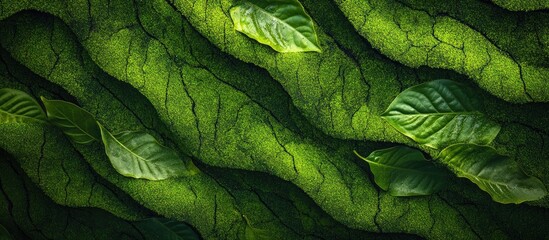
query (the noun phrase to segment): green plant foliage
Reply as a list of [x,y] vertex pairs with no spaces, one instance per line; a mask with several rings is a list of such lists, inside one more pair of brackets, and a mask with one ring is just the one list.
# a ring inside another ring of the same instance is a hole
[[436,166],[431,162],[426,160],[420,151],[408,147],[400,146],[375,151],[365,158],[359,155],[355,151],[355,154],[368,163],[373,174],[376,184],[393,196],[412,196],[429,195],[446,187],[450,176],[446,170]]
[[72,103],[60,100],[48,100],[42,96],[41,99],[46,109],[49,122],[58,127],[76,143],[81,144],[88,144],[101,139],[101,133],[94,117],[88,112]]
[[256,40],[261,43],[269,45],[275,50],[279,52],[301,52],[310,51],[321,52],[318,40],[312,20],[297,0],[254,0],[250,1],[243,1],[231,8],[230,12],[233,22],[235,30],[239,31]]
[[526,201],[531,201],[540,199],[547,195],[547,190],[541,181],[537,178],[527,175],[522,171],[517,163],[506,156],[499,155],[494,148],[469,144],[457,144],[445,148],[440,154],[440,160],[459,176],[469,179],[483,190],[490,194],[493,200],[502,203],[513,203],[517,204]]
[[[49,199],[39,188],[30,181],[16,165],[16,160],[2,151],[0,162],[0,212],[0,239],[4,240],[15,239],[111,239],[155,240],[168,238],[159,238],[159,236],[165,236],[171,232],[164,228],[157,228],[151,231],[150,226],[138,221],[131,221],[121,218],[97,208],[72,208],[56,204]],[[2,225],[13,231],[9,235]],[[188,235],[194,234],[191,229],[187,229]]]
[[196,240],[200,239],[198,235],[186,224],[183,222],[162,218],[149,218],[138,222],[137,224],[140,228],[159,239],[172,240]]
[[[299,0],[312,21],[322,52],[301,52],[282,54],[234,29],[231,9],[243,2],[235,0],[205,1],[192,0],[52,1],[8,1],[0,1],[0,88],[19,89],[31,95],[77,103],[109,130],[146,132],[177,153],[183,163],[192,162],[201,170],[191,177],[170,178],[162,181],[149,181],[122,176],[112,166],[101,143],[77,144],[54,126],[30,123],[0,124],[0,147],[14,156],[13,164],[58,205],[82,208],[99,208],[131,222],[152,217],[183,221],[197,231],[202,239],[243,239],[249,226],[276,239],[446,239],[450,236],[460,239],[542,239],[549,234],[549,229],[531,227],[549,219],[547,197],[518,205],[498,203],[465,179],[453,178],[447,188],[429,196],[395,197],[378,188],[366,162],[354,156],[352,150],[357,149],[366,154],[398,144],[416,148],[435,157],[439,151],[416,143],[392,127],[381,115],[404,89],[436,79],[451,79],[467,86],[483,105],[481,112],[501,126],[500,132],[490,144],[519,164],[523,170],[549,186],[549,149],[545,146],[549,138],[549,116],[544,98],[546,87],[543,68],[548,62],[546,43],[547,21],[543,11],[512,13],[488,1],[462,0],[451,3],[431,0],[365,1]],[[21,197],[13,207],[24,216],[17,223],[27,226],[21,232],[33,235],[58,231],[52,238],[68,238],[74,235],[49,225],[38,224],[39,215],[49,215],[43,208],[32,208],[30,218],[15,208],[26,208],[26,198]],[[99,239],[112,239],[114,235],[104,225],[91,225],[90,229],[68,227],[69,231]],[[443,42],[424,58],[422,54],[429,51],[429,35],[460,48],[464,38],[463,55]],[[395,49],[407,45],[416,57],[394,54]],[[405,33],[391,32],[396,20]],[[369,38],[364,34],[371,25],[378,25]],[[17,225],[3,224],[12,233],[18,232]],[[413,16],[425,14],[433,16],[425,21]],[[452,27],[455,20],[471,29]],[[7,204],[0,204],[0,211],[8,212]],[[81,219],[86,216],[79,211],[72,214]],[[506,101],[538,103],[519,105]]]
[[33,121],[43,122],[47,119],[42,109],[36,100],[27,94],[21,91],[13,89],[4,88],[0,90],[0,123],[16,122]]
[[[546,86],[549,76],[547,65],[529,61],[533,56],[542,61],[546,61],[548,46],[545,42],[549,33],[546,29],[549,22],[546,12],[530,14],[527,24],[520,24],[521,15],[506,11],[500,11],[499,7],[474,0],[462,0],[449,4],[436,0],[422,1],[411,0],[365,1],[358,0],[352,1],[336,0],[337,5],[353,25],[355,29],[377,49],[392,59],[412,67],[426,66],[451,70],[467,75],[485,89],[494,95],[507,101],[520,103],[531,102],[549,102],[549,90]],[[540,51],[533,51],[538,47]]]
[[124,176],[136,178],[142,178],[152,180],[161,180],[173,177],[179,177],[192,174],[191,170],[188,170],[185,164],[175,151],[162,145],[151,135],[145,132],[127,131],[116,134],[112,134],[101,125],[97,123],[100,127],[101,134],[106,153],[115,170]]
[[465,86],[456,82],[448,80],[435,80],[406,89],[400,94],[396,98],[381,116],[400,132],[411,138],[416,142],[437,149],[456,143],[490,144],[500,131],[500,126],[480,113],[480,103],[478,97],[469,89]]

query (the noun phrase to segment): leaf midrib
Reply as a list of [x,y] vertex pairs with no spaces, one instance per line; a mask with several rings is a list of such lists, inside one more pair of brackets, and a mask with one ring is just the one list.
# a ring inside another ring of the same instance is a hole
[[370,163],[380,166],[383,166],[389,168],[401,170],[406,171],[414,172],[424,174],[434,175],[439,176],[446,176],[446,175],[441,173],[441,174],[430,172],[425,172],[413,169],[398,167],[387,165],[372,161],[360,155],[355,151],[355,153],[358,157],[367,162]]
[[14,116],[14,118],[25,118],[43,123],[47,121],[45,121],[41,119],[31,117],[23,115],[20,115],[14,114],[4,110],[1,110],[0,112],[5,114],[7,115]]
[[97,141],[99,141],[100,140],[90,134],[86,131],[84,129],[80,128],[80,126],[74,122],[68,117],[67,116],[63,111],[59,111],[62,116],[68,121],[75,126],[75,127],[83,132],[94,140]]
[[315,43],[314,43],[299,31],[295,28],[287,23],[276,17],[272,14],[259,6],[250,2],[246,2],[246,4],[249,4],[255,7],[260,11],[271,17],[277,21],[291,28],[292,29],[305,39],[306,39],[307,42],[311,44],[316,48],[318,49],[318,48]]
[[386,117],[403,116],[434,116],[453,115],[474,115],[483,116],[484,114],[480,112],[476,111],[472,112],[457,112],[439,113],[441,112],[433,113],[420,113],[406,114],[402,114],[388,115],[382,114],[382,117]]

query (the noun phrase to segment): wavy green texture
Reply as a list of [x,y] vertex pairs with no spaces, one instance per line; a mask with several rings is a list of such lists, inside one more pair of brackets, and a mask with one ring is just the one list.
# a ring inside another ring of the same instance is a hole
[[162,145],[151,135],[145,132],[133,131],[126,131],[115,134],[113,134],[98,123],[106,153],[111,163],[118,173],[126,177],[139,178],[151,180],[163,180],[169,178],[181,177],[187,175],[192,175],[190,171],[185,164],[175,151]]
[[265,0],[255,1],[243,1],[231,8],[230,14],[233,21],[235,30],[243,33],[259,42],[270,46],[275,50],[279,52],[303,52],[310,51],[321,52],[317,37],[312,20],[297,0]]
[[[438,1],[372,1],[360,0],[346,1],[336,0],[337,4],[346,15],[357,31],[377,49],[390,58],[412,67],[428,66],[435,68],[449,69],[468,76],[480,86],[499,98],[516,103],[535,102],[549,102],[549,89],[545,87],[549,78],[549,70],[546,65],[528,61],[508,48],[509,43],[518,46],[522,43],[512,37],[496,36],[486,32],[482,25],[491,25],[481,16],[491,16],[491,19],[503,19],[508,25],[505,33],[512,36],[517,34],[511,29],[524,27],[514,21],[515,17],[505,18],[513,13],[493,14],[496,10],[484,6],[480,1],[466,0],[448,4]],[[528,40],[540,45],[543,51],[532,53],[536,56],[546,54],[548,33],[545,29],[548,23],[547,12],[532,15],[532,19],[522,31],[529,31],[527,35],[534,37]],[[527,30],[527,26],[535,31]]]
[[527,201],[532,201],[540,199],[547,195],[547,190],[541,181],[537,178],[527,175],[522,171],[517,163],[506,156],[498,154],[495,149],[489,147],[471,144],[455,144],[444,149],[440,154],[439,159],[460,177],[468,178],[483,190],[490,194],[493,200],[502,203],[513,203],[518,204]]
[[183,222],[162,218],[150,218],[137,222],[136,224],[149,233],[154,233],[158,239],[181,240],[196,240],[200,239],[198,235],[186,224]]
[[[219,171],[214,179],[210,172],[191,177],[152,183],[129,179],[118,175],[112,168],[101,150],[92,144],[81,151],[97,171],[144,205],[165,216],[188,221],[199,230],[204,238],[234,238],[243,234],[245,223],[241,215],[245,214],[249,219],[263,229],[268,229],[269,233],[294,239],[311,238],[349,238],[358,234],[366,236],[371,234],[350,230],[337,223],[318,208],[303,193],[287,183],[265,175],[235,174],[228,170]],[[79,78],[78,85],[71,85],[75,82],[61,73],[58,78],[54,73],[48,77],[50,81],[66,86],[71,94],[75,94],[91,112],[98,112],[99,120],[114,128],[127,128],[134,129],[146,127],[152,122],[156,122],[154,115],[139,120],[138,116],[146,116],[154,111],[150,105],[137,100],[144,98],[128,90],[129,85],[122,85],[100,71],[93,65],[89,65],[89,58],[85,55],[78,57],[79,51],[75,51],[75,42],[69,41],[60,46],[65,47],[64,53],[75,53],[60,55],[58,67],[63,70],[66,63],[75,68],[70,70]],[[67,30],[53,20],[52,25],[45,22],[38,28],[28,26],[34,36],[38,37],[53,26],[67,34]],[[31,60],[29,65],[37,72],[49,72],[47,66]],[[158,135],[165,136],[164,141],[174,143],[162,131],[162,125],[155,125],[153,131],[159,131]],[[47,51],[36,53],[47,54],[50,49],[41,47],[35,44],[21,46],[20,50],[33,46]],[[258,189],[254,186],[264,182],[270,183]],[[300,218],[294,218],[288,216],[301,216],[308,218],[304,223]],[[21,24],[32,18],[21,17]],[[106,100],[112,104],[95,104]],[[20,48],[10,45],[13,52]],[[66,143],[61,142],[57,148],[62,148]],[[71,35],[60,35],[69,40]],[[19,30],[25,31],[23,25],[19,25]],[[123,119],[123,121],[115,121],[111,119]],[[91,92],[96,92],[101,94],[87,94]],[[119,99],[115,96],[127,96]],[[139,105],[142,108],[131,108]],[[80,63],[77,59],[84,59]],[[198,213],[195,209],[202,209]],[[236,183],[238,187],[233,187]]]
[[83,109],[72,103],[60,100],[49,100],[43,97],[40,97],[46,109],[49,122],[58,127],[76,143],[81,144],[87,144],[101,140],[101,133],[93,115]]
[[36,100],[27,94],[21,91],[7,88],[2,88],[4,89],[0,89],[0,123],[19,122],[32,121],[41,122],[45,123],[46,119],[45,115],[41,107]]
[[373,173],[376,184],[381,188],[393,196],[413,196],[430,195],[446,187],[449,182],[450,175],[446,170],[435,165],[432,161],[428,161],[419,150],[403,146],[389,148],[374,151],[367,157],[358,156],[369,164],[370,169]]
[[[354,162],[349,146],[357,143],[329,138],[307,124],[307,120],[331,135],[349,139],[375,139],[411,143],[377,117],[403,88],[438,75],[457,76],[450,73],[427,70],[412,70],[390,62],[370,49],[346,27],[329,33],[337,37],[329,38],[324,32],[318,35],[329,47],[322,53],[334,57],[329,61],[323,57],[270,57],[265,53],[273,51],[233,31],[233,36],[228,30],[226,39],[233,41],[235,36],[250,45],[228,45],[248,56],[248,62],[261,61],[268,72],[243,63],[218,51],[209,41],[219,46],[223,45],[223,29],[230,29],[230,18],[219,11],[218,2],[198,3],[175,2],[174,8],[165,2],[110,2],[90,1],[90,5],[71,2],[53,2],[46,6],[38,1],[31,3],[33,8],[55,14],[68,24],[77,38],[71,37],[61,21],[43,21],[44,15],[20,19],[17,28],[3,28],[2,44],[17,59],[35,72],[61,85],[77,98],[77,102],[94,114],[110,129],[119,129],[124,122],[134,131],[144,127],[126,111],[108,110],[99,103],[115,96],[125,99],[125,91],[114,91],[112,96],[94,87],[98,82],[115,84],[116,78],[130,84],[121,87],[138,89],[144,95],[127,99],[147,99],[155,107],[136,111],[135,115],[147,118],[158,115],[167,126],[167,132],[157,134],[174,136],[165,139],[201,162],[223,167],[222,172],[231,172],[230,167],[247,170],[222,182],[235,197],[229,197],[213,179],[223,178],[223,174],[203,175],[189,183],[182,180],[143,185],[137,181],[120,176],[113,170],[98,148],[82,146],[78,149],[97,172],[145,206],[163,215],[184,219],[194,226],[207,238],[237,237],[244,233],[245,223],[239,214],[245,214],[252,222],[252,226],[282,234],[288,234],[286,238],[303,238],[317,232],[331,229],[301,214],[268,209],[291,209],[280,204],[276,195],[292,190],[298,197],[293,202],[303,202],[303,189],[314,201],[307,199],[305,206],[317,204],[337,219],[349,226],[376,231],[415,233],[427,238],[442,239],[450,235],[471,239],[492,237],[539,236],[546,233],[528,231],[528,224],[545,217],[541,208],[522,206],[515,208],[497,207],[471,185],[456,184],[452,190],[424,198],[402,200],[377,191],[359,163]],[[505,150],[524,149],[526,159],[537,154],[533,161],[521,161],[526,165],[533,164],[547,152],[539,149],[546,133],[535,133],[547,123],[542,112],[529,111],[507,122],[496,142]],[[260,170],[291,181],[293,185],[274,177],[260,185],[265,174],[254,175],[253,181],[245,177],[252,174],[249,170]],[[95,63],[114,78],[92,77],[105,75],[98,68],[74,71]],[[90,54],[93,61],[79,54],[83,49],[74,46],[74,39],[78,40]],[[547,167],[541,164],[527,168],[541,176]],[[492,109],[503,113],[527,111],[508,107]],[[518,135],[518,143],[503,144],[509,136]],[[281,185],[276,193],[262,191],[271,185]],[[87,92],[101,92],[109,98],[95,98]],[[487,105],[506,106],[488,97]],[[194,202],[189,185],[200,194]],[[5,14],[16,12],[17,8],[4,7]],[[372,89],[370,96],[364,81],[367,77]],[[184,18],[176,11],[185,3]],[[335,15],[339,19],[338,11],[330,11],[322,17]],[[297,178],[293,167],[291,154],[296,159]],[[525,139],[533,139],[532,144],[521,146]],[[231,206],[233,200],[239,208],[234,213]],[[508,217],[511,212],[520,213],[518,218]],[[249,186],[234,179],[248,179]],[[312,9],[314,4],[305,0],[304,5]],[[325,1],[319,1],[319,6],[331,5]],[[540,121],[530,122],[538,113]],[[233,5],[222,2],[225,10]],[[312,59],[311,65],[298,64]],[[227,21],[214,21],[204,15]],[[199,214],[191,209],[206,209]],[[14,18],[5,24],[17,24]],[[531,109],[544,109],[542,104]],[[309,10],[313,17],[319,12]],[[356,53],[356,64],[351,56]],[[208,38],[202,38],[195,29]],[[49,61],[58,57],[60,62]],[[323,232],[322,236],[335,236]]]
[[382,115],[393,127],[419,144],[438,149],[457,143],[489,144],[495,139],[500,130],[500,125],[483,115],[480,108],[480,99],[466,86],[452,80],[435,80],[406,89],[397,96]]
[[503,8],[513,11],[531,11],[536,10],[549,9],[549,1],[545,0],[492,0],[494,3]]
[[[35,185],[31,181],[17,165],[17,161],[3,151],[0,161],[0,223],[10,229],[11,235],[18,239],[110,239],[114,238],[119,239],[151,240],[158,239],[156,234],[163,233],[162,228],[155,231],[149,231],[150,226],[145,223],[125,220],[102,210],[93,208],[72,208],[54,203]],[[4,235],[0,235],[4,239]]]
[[[328,46],[321,56],[315,57],[304,55],[299,57],[275,56],[267,49],[259,47],[243,37],[226,30],[225,26],[230,26],[230,19],[226,17],[231,1],[224,1],[220,3],[208,2],[175,1],[175,8],[181,12],[198,31],[219,48],[244,61],[253,63],[267,70],[292,98],[292,102],[314,126],[331,136],[339,138],[397,142],[416,147],[411,140],[405,138],[379,117],[394,98],[404,89],[425,81],[442,78],[458,80],[466,84],[468,80],[464,76],[450,72],[427,68],[411,69],[393,62],[382,56],[358,35],[348,30],[353,28],[343,14],[337,10],[337,5],[324,1],[301,1],[314,19],[318,19],[319,40]],[[549,166],[543,162],[549,155],[549,150],[543,146],[548,139],[549,116],[544,114],[545,104],[531,104],[527,108],[507,103],[491,96],[477,87],[473,92],[482,97],[485,113],[503,126],[495,142],[496,148],[511,152],[522,151],[512,156],[529,172],[538,177],[543,178],[545,185],[549,185],[549,179],[544,177],[549,173]],[[537,44],[524,41],[513,45],[519,48],[527,46],[533,52],[544,51],[543,48],[531,46]],[[532,34],[522,29],[515,29],[528,35],[531,40]],[[518,137],[515,141],[509,141],[511,135]],[[525,52],[521,55],[536,56]],[[489,18],[482,18],[483,22],[488,22]],[[548,206],[544,200],[541,205]],[[328,12],[324,9],[336,9]],[[514,40],[523,39],[515,36]],[[524,52],[519,49],[513,52]],[[456,5],[448,5],[457,9]],[[493,13],[492,18],[498,17]]]

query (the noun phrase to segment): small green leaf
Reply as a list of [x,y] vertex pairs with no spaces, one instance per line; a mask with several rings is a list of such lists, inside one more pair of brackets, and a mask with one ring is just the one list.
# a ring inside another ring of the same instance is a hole
[[72,103],[60,100],[48,100],[44,97],[40,97],[46,108],[48,118],[51,123],[59,128],[75,142],[81,144],[88,144],[94,141],[100,141],[101,135],[99,128],[93,115],[76,105]]
[[305,11],[301,4],[296,0],[256,0],[242,2],[230,8],[230,13],[234,26],[236,30],[243,33],[259,42],[270,46],[275,50],[279,52],[299,52],[312,51],[321,52],[317,37],[311,17]]
[[506,156],[499,155],[496,150],[490,147],[471,144],[457,144],[448,147],[440,153],[440,160],[459,176],[469,179],[483,190],[490,194],[494,201],[502,203],[513,203],[517,204],[526,201],[531,201],[541,199],[547,194],[547,190],[541,181],[537,178],[526,175],[515,161]]
[[418,143],[437,149],[456,143],[488,144],[496,137],[500,130],[500,126],[495,122],[488,119],[479,111],[480,105],[478,98],[469,88],[459,83],[448,80],[436,80],[409,88],[398,95],[382,116],[386,121],[400,132],[411,138]]
[[137,222],[137,225],[142,229],[146,231],[146,235],[149,236],[150,235],[155,236],[155,239],[176,240],[197,240],[201,238],[199,236],[190,226],[183,222],[164,218],[149,218]]
[[0,240],[9,240],[13,239],[13,238],[9,232],[5,227],[0,224]]
[[46,116],[38,102],[32,97],[26,93],[15,89],[4,88],[0,90],[0,123],[17,122],[26,122],[31,121],[46,122]]
[[173,177],[177,177],[191,175],[194,170],[189,170],[183,161],[180,159],[175,151],[160,144],[154,137],[147,133],[134,131],[128,131],[113,135],[99,123],[97,123],[100,127],[102,139],[104,144],[106,153],[115,169],[124,176],[136,178],[140,178],[152,180],[161,180]]
[[373,174],[376,184],[381,188],[393,196],[408,196],[429,195],[446,187],[450,175],[445,169],[437,167],[431,162],[426,160],[421,152],[412,148],[401,146],[373,151],[368,157],[364,158],[355,152],[355,154],[368,163]]

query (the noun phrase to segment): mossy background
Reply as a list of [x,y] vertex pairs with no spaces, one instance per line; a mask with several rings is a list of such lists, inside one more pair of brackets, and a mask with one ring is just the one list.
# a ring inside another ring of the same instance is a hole
[[0,86],[19,89],[32,95],[74,102],[92,113],[99,121],[112,130],[144,130],[195,163],[202,172],[195,176],[155,182],[121,177],[111,166],[99,144],[84,146],[71,143],[59,130],[47,125],[27,124],[0,124],[0,191],[0,222],[18,239],[119,239],[155,239],[136,222],[142,218],[163,216],[187,222],[205,239],[243,239],[248,227],[264,230],[274,239],[541,239],[549,237],[549,198],[520,205],[503,205],[494,202],[472,183],[455,178],[448,190],[426,197],[397,198],[387,195],[375,185],[366,164],[352,154],[353,149],[366,156],[373,150],[399,144],[420,147],[388,125],[379,116],[399,92],[410,86],[435,79],[446,78],[470,85],[483,100],[485,114],[503,126],[493,145],[500,153],[512,156],[528,174],[538,177],[549,187],[549,149],[545,146],[549,135],[549,3],[542,1],[496,1],[464,0],[451,2],[396,0],[300,1],[315,22],[323,53],[278,53],[234,30],[227,10],[237,1],[86,0],[0,1]]

